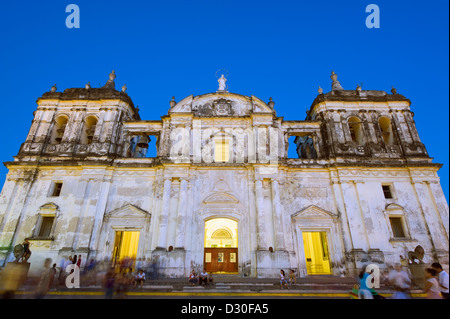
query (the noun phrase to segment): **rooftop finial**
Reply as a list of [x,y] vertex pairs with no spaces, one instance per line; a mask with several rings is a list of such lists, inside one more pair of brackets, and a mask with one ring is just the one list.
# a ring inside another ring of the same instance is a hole
[[397,89],[392,86],[391,93],[393,94],[397,94]]
[[268,105],[269,105],[269,107],[273,109],[274,107],[275,102],[274,102],[272,97],[270,97]]
[[51,92],[56,92],[57,88],[55,83],[51,88]]
[[172,108],[178,103],[175,101],[175,97],[173,96],[171,101],[170,102],[170,107]]
[[341,86],[339,81],[337,81],[337,73],[336,75],[334,71],[332,71],[332,75],[329,77],[331,78],[333,82],[332,83],[332,90],[343,90],[345,89]]
[[85,86],[85,87],[87,90],[91,88],[90,82],[88,82]]
[[122,87],[122,92],[126,92],[127,88],[126,84],[125,83]]
[[318,92],[319,94],[323,94],[323,90],[319,85]]
[[115,72],[115,70],[111,70],[113,71],[109,74],[109,79],[110,81],[114,81],[116,77]]
[[116,77],[115,72],[113,69],[112,71],[109,75],[109,79],[103,87],[104,88],[116,89],[115,88],[115,83],[114,81]]

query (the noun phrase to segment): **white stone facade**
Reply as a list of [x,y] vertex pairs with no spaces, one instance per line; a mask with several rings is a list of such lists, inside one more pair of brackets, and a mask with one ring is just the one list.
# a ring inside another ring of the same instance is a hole
[[[137,258],[159,258],[162,274],[171,277],[186,277],[192,268],[201,269],[204,263],[205,222],[213,218],[228,218],[238,222],[238,273],[261,277],[276,277],[281,269],[296,269],[301,276],[308,275],[303,232],[320,232],[326,234],[331,273],[337,275],[342,267],[352,275],[364,264],[375,263],[383,267],[398,262],[419,244],[425,249],[424,263],[438,261],[448,269],[449,233],[448,206],[437,176],[440,165],[432,163],[416,131],[407,99],[397,94],[389,95],[381,91],[342,91],[318,95],[305,121],[285,121],[275,113],[273,101],[266,103],[257,98],[222,92],[187,97],[174,105],[160,121],[141,121],[130,97],[110,87],[97,89],[69,89],[63,92],[46,92],[38,101],[38,106],[28,137],[13,162],[6,162],[9,172],[0,197],[0,262],[11,261],[12,247],[31,237],[31,272],[39,268],[48,256],[55,262],[70,254],[82,254],[82,260],[112,258],[115,231],[140,231]],[[289,136],[312,138],[315,154],[296,159],[287,158],[287,141]],[[157,157],[135,157],[137,153],[129,150],[133,135],[157,137]],[[219,163],[214,160],[216,136],[227,141],[228,161]],[[55,217],[46,238],[39,237],[44,217]],[[68,117],[60,141],[55,141],[58,116]],[[89,115],[96,118],[90,140],[83,137]],[[404,235],[397,238],[389,218],[398,218]],[[380,117],[387,117],[393,129],[387,133],[378,126]],[[350,117],[358,117],[360,127],[352,128]],[[62,183],[61,192],[52,197],[56,183]],[[385,197],[382,185],[388,187],[391,196]],[[391,140],[382,138],[390,132]]]

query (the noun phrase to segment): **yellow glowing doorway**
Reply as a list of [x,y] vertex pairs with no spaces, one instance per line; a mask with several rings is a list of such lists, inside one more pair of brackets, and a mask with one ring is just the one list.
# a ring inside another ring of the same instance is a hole
[[115,236],[115,240],[113,256],[116,263],[121,261],[125,258],[136,259],[138,247],[140,231],[116,231]]
[[238,222],[228,218],[214,218],[205,222],[204,260],[204,268],[206,268],[207,272],[219,273],[238,274],[238,262],[239,258],[238,253]]
[[305,256],[307,269],[307,273],[311,275],[322,275],[331,274],[331,270],[328,246],[327,236],[326,232],[303,232],[303,239]]

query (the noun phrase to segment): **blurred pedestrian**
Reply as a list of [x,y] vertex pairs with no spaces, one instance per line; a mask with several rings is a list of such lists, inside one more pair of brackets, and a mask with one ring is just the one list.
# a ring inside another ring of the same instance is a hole
[[152,277],[150,277],[154,280],[158,279],[157,278],[157,262],[155,257],[152,261],[151,266],[151,273]]
[[445,299],[449,299],[449,274],[444,270],[443,269],[440,263],[434,263],[430,266],[437,271],[437,277],[441,293],[441,296]]
[[105,299],[112,299],[114,295],[115,277],[114,269],[110,268],[107,272],[104,279],[105,297]]
[[81,264],[82,258],[81,260],[81,255],[78,255],[77,262],[76,260],[76,265],[80,268],[81,268]]
[[399,263],[398,262],[390,272],[388,276],[388,281],[390,285],[392,285],[395,291],[400,291],[406,293],[408,293],[411,285],[411,280],[409,276],[406,272],[402,267],[403,266]]
[[436,278],[437,272],[432,268],[426,268],[425,271],[425,279],[426,279],[425,283],[425,287],[424,289],[427,295],[427,299],[442,299],[440,292],[439,284]]
[[391,297],[391,299],[411,299],[410,295],[408,294],[402,289],[397,286],[394,287],[394,292]]
[[50,270],[50,274],[49,287],[50,290],[52,288],[53,282],[57,272],[56,266],[58,265],[55,262]]
[[36,290],[35,297],[37,299],[41,299],[45,297],[49,289],[50,280],[52,269],[51,271],[50,267],[52,260],[51,258],[46,258],[44,262],[44,264],[43,269],[41,273],[39,282]]
[[289,278],[289,283],[291,287],[293,285],[291,284],[296,284],[296,278],[295,273],[293,269],[290,269]]
[[374,282],[374,278],[369,279],[372,274],[372,273],[366,265],[364,265],[359,275],[360,281],[360,285],[359,289],[361,293],[360,295],[363,296],[370,296],[370,294],[373,299],[384,299],[386,298],[380,295],[379,295],[371,285],[368,286],[368,280],[370,280],[370,282]]

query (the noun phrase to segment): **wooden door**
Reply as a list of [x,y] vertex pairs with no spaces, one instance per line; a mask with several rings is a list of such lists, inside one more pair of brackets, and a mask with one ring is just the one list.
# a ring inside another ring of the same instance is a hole
[[208,272],[219,273],[238,273],[238,248],[204,248],[204,266]]

